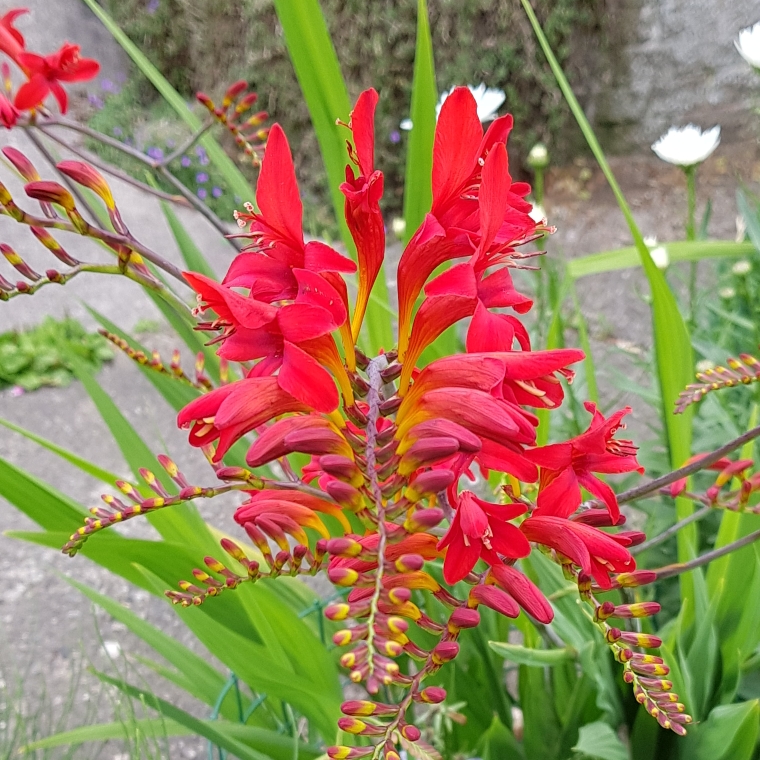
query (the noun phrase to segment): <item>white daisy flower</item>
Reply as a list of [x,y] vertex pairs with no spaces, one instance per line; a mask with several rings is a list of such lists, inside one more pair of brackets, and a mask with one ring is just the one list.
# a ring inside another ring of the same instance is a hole
[[[494,88],[488,88],[484,82],[477,86],[468,85],[468,88],[475,98],[477,106],[477,115],[481,122],[487,122],[496,118],[496,113],[506,99],[506,94],[501,90]],[[455,86],[442,94],[436,106],[436,119],[439,117],[442,106],[446,99],[456,88]],[[400,129],[407,131],[413,129],[413,123],[411,119],[407,118],[400,122]]]
[[750,261],[746,260],[741,260],[732,265],[732,273],[737,276],[745,276],[751,272],[752,266]]
[[760,21],[751,26],[740,31],[738,39],[734,43],[737,50],[742,57],[752,66],[757,69],[760,69]]
[[651,147],[660,159],[669,163],[683,167],[690,167],[702,163],[714,152],[720,141],[720,125],[704,132],[697,126],[690,124],[683,128],[671,127],[667,133],[654,143]]
[[669,255],[666,248],[658,243],[656,236],[645,236],[644,241],[648,248],[652,259],[656,266],[661,269],[667,268],[669,264]]

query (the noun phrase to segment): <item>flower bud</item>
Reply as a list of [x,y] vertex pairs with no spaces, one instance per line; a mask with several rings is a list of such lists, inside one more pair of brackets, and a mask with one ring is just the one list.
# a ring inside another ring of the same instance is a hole
[[240,80],[230,85],[223,97],[222,108],[226,110],[236,99],[239,95],[247,89],[247,82],[244,80]]
[[[613,606],[613,611],[607,616],[622,618],[639,618],[652,616],[658,613],[661,608],[658,602],[641,602],[625,605]],[[612,603],[606,602],[601,607]]]
[[56,168],[62,173],[79,184],[88,188],[97,194],[105,204],[109,211],[114,211],[115,207],[114,199],[109,186],[104,177],[93,167],[81,161],[67,160],[57,164]]
[[220,544],[222,549],[229,555],[239,562],[244,564],[247,563],[248,559],[243,549],[231,540],[225,537],[221,539]]
[[332,567],[328,569],[328,578],[334,585],[345,587],[353,586],[359,578],[359,573],[353,569],[342,567]]
[[365,506],[364,498],[361,492],[350,484],[335,480],[331,480],[325,484],[324,489],[328,494],[335,501],[342,506],[355,512]]
[[414,503],[431,494],[435,494],[445,490],[455,481],[455,476],[453,472],[447,469],[436,469],[434,470],[429,470],[418,475],[409,485],[404,491],[403,495],[409,502]]
[[394,616],[389,616],[386,621],[386,625],[389,631],[394,634],[405,634],[409,627],[408,622],[402,618]]
[[665,676],[669,674],[670,670],[668,666],[664,664],[648,663],[642,663],[632,659],[628,666],[635,672],[640,675],[650,676]]
[[527,162],[532,169],[546,169],[549,165],[550,158],[548,150],[545,144],[538,142],[531,149],[528,155]]
[[362,473],[352,459],[336,454],[329,454],[319,457],[318,462],[321,469],[328,474],[355,487],[361,486],[364,482],[364,478]]
[[441,588],[437,581],[429,574],[423,571],[416,571],[387,576],[383,579],[385,587],[393,589],[400,588],[427,590],[435,593],[441,590]]
[[[639,680],[640,684],[645,688],[649,690],[655,690],[663,692],[671,691],[673,687],[673,683],[668,680],[658,679],[646,677],[640,677]],[[624,679],[628,682],[633,679],[632,674],[624,673]],[[630,675],[630,680],[625,678],[625,677]]]
[[361,717],[373,715],[392,714],[398,712],[398,708],[394,706],[387,706],[391,709],[384,711],[383,709],[384,705],[378,704],[368,700],[353,700],[344,702],[341,706],[341,712],[348,716],[359,716]]
[[492,585],[481,585],[473,586],[470,592],[468,600],[468,604],[471,606],[478,604],[482,604],[507,617],[516,618],[520,615],[520,609],[517,603],[508,593],[497,587]]
[[457,642],[453,641],[442,641],[437,644],[433,650],[432,655],[432,661],[437,665],[441,665],[455,659],[459,652],[459,646]]
[[336,604],[331,604],[324,608],[324,614],[329,620],[336,621],[341,621],[348,618],[351,609],[349,604],[343,603],[334,603]]
[[416,701],[420,701],[424,703],[433,704],[437,704],[442,702],[446,699],[447,693],[443,687],[429,686],[418,693],[415,697]]
[[42,202],[58,204],[68,212],[76,210],[75,202],[72,195],[63,186],[58,183],[50,181],[34,181],[27,184],[24,189],[26,193],[29,197]]
[[421,737],[421,732],[416,726],[407,724],[409,725],[404,725],[401,729],[401,733],[404,738],[410,741],[414,742],[418,741]]
[[400,475],[407,476],[424,466],[428,466],[451,456],[459,451],[459,441],[452,437],[428,437],[417,440],[403,455],[398,465],[398,471]]
[[420,570],[424,567],[425,561],[421,555],[417,554],[404,554],[396,560],[395,565],[396,569],[401,573],[411,572]]
[[649,584],[653,582],[657,579],[657,573],[649,570],[638,570],[631,572],[617,574],[614,579],[620,587],[628,588],[631,587],[637,587]]
[[578,522],[595,527],[604,527],[619,526],[626,522],[626,516],[621,513],[617,522],[613,522],[609,511],[606,509],[589,509],[572,516],[569,519],[575,522]]
[[347,558],[353,558],[359,555],[363,550],[362,545],[355,539],[348,537],[341,537],[327,540],[327,552],[332,555]]
[[444,514],[442,510],[437,508],[416,509],[406,520],[403,526],[408,532],[413,533],[422,532],[435,527],[443,520]]
[[32,163],[21,151],[11,146],[2,147],[2,152],[26,182],[40,181],[41,177]]
[[448,628],[451,633],[455,633],[458,629],[472,628],[477,627],[480,622],[480,615],[476,609],[465,607],[458,607],[450,615],[448,623]]
[[343,717],[338,720],[338,725],[340,729],[348,733],[359,735],[381,735],[384,731],[383,727],[368,724],[356,718],[348,717]]
[[41,279],[41,275],[34,271],[18,254],[12,247],[4,243],[0,244],[0,252],[13,267],[23,276],[32,281],[37,281]]
[[331,760],[357,760],[371,755],[374,750],[374,746],[360,747],[334,746],[327,747],[326,753]]
[[635,546],[643,543],[646,539],[646,534],[641,531],[626,531],[615,534],[611,536],[624,546]]

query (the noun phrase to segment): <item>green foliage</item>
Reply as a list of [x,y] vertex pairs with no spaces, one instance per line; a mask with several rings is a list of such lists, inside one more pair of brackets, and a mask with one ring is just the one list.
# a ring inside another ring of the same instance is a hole
[[64,386],[69,384],[73,377],[72,361],[74,357],[95,371],[113,358],[113,353],[104,339],[97,334],[88,333],[78,321],[72,318],[57,320],[47,316],[38,326],[27,331],[13,331],[0,334],[0,389],[10,386],[17,386],[29,392],[44,386]]
[[[158,10],[151,14],[142,0],[103,0],[103,5],[174,86],[189,100],[197,89],[216,91],[237,78],[245,78],[260,93],[262,105],[283,125],[292,142],[313,235],[330,229],[336,238],[338,229],[325,213],[330,196],[308,110],[302,98],[272,2],[219,0],[210,5],[202,0],[161,0]],[[486,84],[504,89],[507,94],[505,109],[513,113],[519,128],[513,137],[517,156],[538,139],[548,141],[555,156],[561,151],[558,139],[570,115],[545,68],[519,6],[507,0],[432,0],[428,6],[440,91],[459,83]],[[381,94],[377,117],[377,164],[386,173],[385,209],[389,217],[401,214],[408,133],[399,133],[399,122],[410,115],[412,73],[414,64],[418,4],[409,0],[385,0],[369,4],[354,0],[321,0],[320,4],[352,99],[365,87],[374,86]],[[591,34],[598,31],[604,9],[597,0],[541,0],[537,11],[562,64],[573,59],[573,69],[589,74],[594,60],[582,53]]]

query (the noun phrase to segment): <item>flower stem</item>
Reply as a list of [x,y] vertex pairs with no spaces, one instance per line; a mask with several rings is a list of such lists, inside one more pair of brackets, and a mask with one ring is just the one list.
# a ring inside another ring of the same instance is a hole
[[[684,167],[687,186],[687,206],[686,237],[688,241],[694,241],[696,238],[696,225],[695,221],[696,201],[696,166]],[[692,329],[696,323],[696,303],[697,275],[698,261],[691,261],[689,267],[689,324]]]

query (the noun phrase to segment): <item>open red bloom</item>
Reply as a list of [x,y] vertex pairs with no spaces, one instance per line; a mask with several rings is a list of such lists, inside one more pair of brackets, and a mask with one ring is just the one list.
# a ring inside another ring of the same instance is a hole
[[66,113],[68,101],[66,93],[60,82],[69,82],[86,81],[95,77],[100,69],[99,63],[93,59],[81,58],[80,53],[80,45],[65,43],[57,52],[44,57],[34,53],[22,52],[18,54],[18,61],[29,77],[29,81],[20,87],[16,95],[14,105],[21,110],[33,108],[41,104],[50,92],[56,98],[62,113]]
[[385,230],[379,203],[383,193],[384,182],[382,172],[374,169],[374,114],[378,98],[377,92],[371,88],[360,95],[351,114],[350,122],[355,150],[349,145],[349,155],[358,168],[358,176],[354,176],[354,172],[349,164],[346,168],[346,180],[340,188],[346,198],[345,209],[345,218],[357,248],[359,268],[359,282],[355,309],[352,321],[353,340],[357,340],[371,291],[382,265],[385,249]]
[[636,448],[630,440],[612,438],[622,424],[621,419],[632,410],[628,406],[605,419],[593,402],[586,402],[584,406],[593,416],[589,429],[584,433],[564,443],[553,444],[526,452],[524,456],[541,467],[540,488],[535,515],[567,517],[573,513],[581,503],[581,486],[605,502],[614,524],[619,516],[619,507],[615,493],[609,485],[595,477],[593,473],[621,473],[635,471],[644,472],[636,459]]
[[[526,511],[526,507],[521,504],[498,505],[481,500],[471,492],[465,491],[459,495],[455,516],[447,532],[438,545],[439,549],[447,548],[443,570],[444,579],[450,584],[457,583],[467,576],[484,552],[495,552],[508,558],[515,559],[527,556],[530,552],[530,545],[517,527],[508,522]],[[450,498],[455,497],[455,493],[451,493]]]
[[594,579],[601,588],[611,589],[610,572],[631,572],[636,566],[634,559],[625,547],[630,544],[630,539],[623,535],[607,534],[594,527],[559,517],[534,514],[520,525],[520,529],[528,540],[552,548],[571,561]]
[[19,16],[28,12],[28,9],[22,8],[10,10],[0,18],[0,51],[6,54],[13,60],[18,63],[20,55],[25,51],[25,40],[23,36],[14,26],[15,21]]

